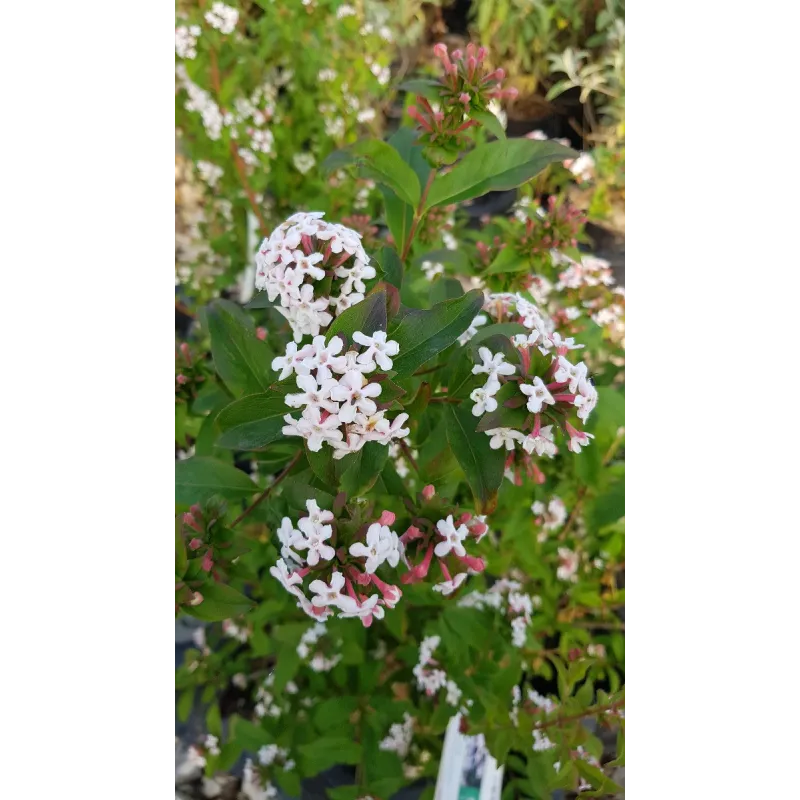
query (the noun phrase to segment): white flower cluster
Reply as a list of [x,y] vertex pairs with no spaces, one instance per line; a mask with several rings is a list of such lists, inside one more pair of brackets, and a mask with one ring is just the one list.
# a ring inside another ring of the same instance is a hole
[[187,26],[183,25],[175,28],[175,50],[177,55],[181,58],[193,60],[197,55],[196,46],[197,39],[201,33],[201,28],[197,25]]
[[532,504],[531,509],[532,513],[537,517],[536,523],[542,527],[542,531],[538,534],[537,538],[539,542],[546,541],[548,532],[557,530],[562,527],[567,517],[567,513],[566,508],[562,500],[555,495],[547,504],[541,501],[536,501]]
[[431,280],[438,275],[444,274],[445,269],[443,264],[437,262],[433,262],[425,260],[421,263],[421,267],[425,276],[429,280]]
[[[274,672],[268,675],[256,692],[256,697],[255,714],[260,718],[266,716],[277,718],[281,716],[283,712],[281,706],[277,704],[273,689],[275,678]],[[291,681],[285,688],[286,694],[293,694],[297,692],[297,687]],[[281,701],[284,699],[279,697],[278,700]]]
[[379,744],[379,749],[384,751],[395,752],[402,760],[407,757],[413,737],[414,719],[406,712],[404,714],[402,723],[395,723],[390,726],[389,733]]
[[211,734],[208,734],[205,739],[204,746],[207,752],[212,755],[216,756],[220,754],[219,742],[219,738]]
[[[327,628],[324,623],[318,622],[312,626],[303,634],[297,647],[297,653],[302,659],[307,660],[312,651],[311,646],[316,645],[319,640],[327,634]],[[341,661],[342,655],[337,653],[332,656],[326,656],[322,651],[316,650],[310,660],[309,665],[312,671],[319,673],[328,672],[332,669]]]
[[578,289],[584,287],[611,286],[615,283],[610,264],[607,260],[591,255],[583,255],[579,263],[568,256],[558,251],[551,251],[552,262],[556,267],[563,266],[567,267],[559,275],[559,279],[556,285],[556,290],[571,289]]
[[[344,226],[323,220],[324,212],[300,212],[291,217],[275,229],[271,235],[263,241],[256,257],[256,289],[267,291],[270,302],[280,299],[277,310],[286,317],[293,329],[295,341],[299,342],[306,333],[315,336],[341,312],[363,299],[366,291],[365,281],[375,277],[376,272],[361,244],[361,234]],[[313,284],[331,276],[338,289],[329,297],[315,297]],[[333,314],[327,311],[332,306]]]
[[385,446],[393,439],[402,438],[408,435],[410,429],[402,427],[408,418],[408,413],[401,413],[393,420],[386,419],[384,409],[378,410],[376,400],[381,392],[381,384],[376,381],[370,382],[366,375],[378,368],[389,371],[393,365],[390,356],[400,352],[396,342],[387,340],[385,332],[377,331],[371,337],[357,331],[353,335],[353,341],[364,349],[360,353],[354,348],[341,355],[343,341],[336,336],[327,344],[323,336],[315,336],[312,342],[299,349],[294,343],[289,343],[285,355],[272,360],[272,368],[280,371],[281,381],[294,372],[300,393],[285,395],[287,407],[304,410],[299,421],[287,413],[282,434],[305,438],[309,450],[318,453],[326,442],[334,451],[334,459],[359,451],[367,442],[377,442]]
[[205,18],[209,25],[226,35],[232,33],[236,26],[238,20],[239,14],[238,10],[219,1],[213,3],[211,9],[205,14]]
[[[389,457],[393,460],[395,469],[399,476],[404,479],[408,479],[410,483],[414,483],[414,475],[409,478],[411,471],[408,462],[402,449],[398,442],[394,441],[389,444]],[[417,450],[410,450],[411,456],[416,462],[419,455]]]
[[298,153],[293,156],[293,164],[300,174],[305,174],[311,170],[316,164],[316,160],[313,154],[308,152],[301,153]]
[[578,554],[566,547],[558,547],[559,564],[556,574],[559,580],[577,582],[577,573],[580,561]]
[[196,167],[201,179],[210,187],[214,188],[219,180],[224,175],[224,170],[219,166],[205,160],[201,160],[196,163]]
[[[333,561],[336,552],[329,542],[333,535],[333,513],[327,510],[320,509],[315,500],[309,499],[307,503],[308,516],[300,518],[295,529],[289,517],[284,517],[277,532],[281,547],[281,557],[270,572],[298,601],[298,606],[314,619],[324,621],[338,609],[340,618],[358,617],[366,627],[371,625],[373,618],[381,619],[384,615],[384,607],[392,609],[403,595],[398,587],[383,582],[374,573],[384,562],[395,568],[401,559],[402,546],[396,533],[381,521],[390,512],[385,512],[379,521],[368,526],[364,542],[356,541],[351,543],[348,550],[350,556],[363,561],[352,561],[345,567],[347,572],[341,571],[331,564],[331,572],[316,572],[319,576],[308,585],[313,595],[310,601],[303,591],[302,583],[310,568]],[[379,590],[368,597],[363,592],[363,588],[371,584]],[[323,660],[318,662],[320,672],[335,665]],[[325,631],[314,628],[310,634],[314,642]],[[307,551],[305,557],[298,555],[297,550]],[[363,567],[363,573],[358,572],[356,563]],[[357,591],[353,584],[354,580],[362,591]],[[327,576],[328,582],[321,578]]]
[[503,611],[510,619],[512,642],[514,646],[520,648],[524,646],[527,638],[527,631],[532,619],[533,610],[541,604],[541,599],[537,596],[532,596],[521,592],[522,585],[516,581],[505,579],[500,579],[485,593],[475,591],[467,595],[459,601],[459,606],[482,609],[489,608],[499,611]]
[[225,635],[245,644],[249,640],[250,633],[249,629],[245,627],[240,628],[236,623],[231,620],[224,620],[222,623],[222,630]]
[[263,784],[260,777],[251,760],[247,759],[244,764],[241,794],[248,800],[272,800],[279,794],[277,789],[270,781]]
[[[425,637],[420,644],[419,659],[412,672],[417,680],[417,688],[430,696],[436,693],[442,688],[446,689],[445,702],[457,709],[463,693],[453,679],[448,679],[446,672],[439,667],[438,663],[433,657],[433,653],[439,645],[441,640],[438,635]],[[463,706],[459,711],[465,715],[469,712]],[[472,701],[468,700],[466,705],[471,707]]]
[[209,139],[216,141],[220,138],[223,125],[223,115],[218,106],[209,93],[198,86],[190,79],[184,65],[179,63],[176,67],[176,73],[179,83],[187,93],[188,97],[185,103],[185,110],[200,113],[203,125]]
[[295,761],[289,758],[289,751],[274,744],[261,746],[257,754],[258,761],[263,766],[271,766],[277,761],[281,762],[283,767],[284,771],[290,771],[294,769],[295,765]]
[[349,16],[355,16],[356,12],[355,8],[346,4],[342,4],[344,5],[339,6],[336,13],[337,19],[342,19]]

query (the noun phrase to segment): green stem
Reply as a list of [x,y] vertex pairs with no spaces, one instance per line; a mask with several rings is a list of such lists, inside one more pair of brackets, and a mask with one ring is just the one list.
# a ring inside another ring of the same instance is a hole
[[405,262],[409,252],[419,223],[424,215],[423,208],[428,194],[436,175],[436,170],[431,168],[426,184],[424,188],[417,208],[415,212],[411,227],[407,238],[400,255],[400,261]]
[[279,485],[295,465],[303,453],[303,450],[299,450],[297,453],[272,484],[265,489],[247,509],[235,519],[231,526],[234,527],[245,518],[264,500],[268,497],[275,487]]

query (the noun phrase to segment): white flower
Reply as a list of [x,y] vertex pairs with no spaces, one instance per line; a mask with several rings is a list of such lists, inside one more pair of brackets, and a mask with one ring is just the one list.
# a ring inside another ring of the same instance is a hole
[[331,397],[331,393],[338,385],[338,381],[334,378],[330,378],[319,383],[313,375],[297,375],[296,380],[298,388],[303,389],[302,393],[296,394],[287,394],[284,399],[286,405],[292,408],[299,408],[303,406],[319,409],[323,409],[333,415],[338,412],[339,406]]
[[489,443],[491,449],[498,449],[504,446],[509,451],[514,450],[516,440],[521,442],[525,436],[520,432],[510,428],[496,428],[485,431],[486,434],[492,437]]
[[572,434],[567,448],[576,454],[581,452],[581,448],[590,445],[590,439],[594,438],[594,435],[586,432],[575,430]]
[[316,160],[313,154],[309,153],[298,153],[293,156],[292,163],[301,174],[305,174],[315,166]]
[[547,736],[537,729],[533,729],[533,735],[534,741],[533,750],[539,752],[548,750],[554,748],[555,745]]
[[329,510],[324,510],[319,507],[315,499],[308,499],[306,502],[306,506],[308,513],[308,517],[313,524],[323,524],[331,522],[334,520],[334,514]]
[[461,346],[463,346],[478,333],[478,327],[484,325],[488,322],[488,316],[480,314],[475,317],[466,331],[458,337],[458,341]]
[[393,363],[390,356],[396,356],[399,352],[399,343],[393,340],[387,341],[387,334],[383,331],[375,331],[371,337],[365,335],[358,331],[353,334],[353,341],[368,348],[365,352],[358,356],[357,361],[363,364],[367,364],[374,360],[384,370],[391,370]]
[[175,29],[175,48],[176,54],[181,58],[193,60],[197,54],[195,46],[200,32],[200,27],[196,25],[190,26],[180,26]]
[[438,262],[422,261],[421,267],[427,279],[432,280],[437,275],[443,274],[445,270],[444,265]]
[[201,160],[197,162],[196,166],[202,180],[213,188],[224,174],[224,170],[220,167],[208,161]]
[[[374,523],[369,526],[366,536],[366,544],[359,542],[351,544],[349,550],[350,554],[356,557],[366,557],[365,569],[366,573],[374,573],[377,569],[389,556],[393,549],[392,533],[389,528],[378,523]],[[395,560],[395,567],[398,562]]]
[[440,592],[443,596],[447,596],[453,593],[467,578],[467,572],[455,575],[451,580],[432,586],[432,591]]
[[310,347],[310,351],[302,363],[307,371],[316,370],[317,381],[321,383],[333,377],[332,372],[342,374],[346,372],[347,364],[345,357],[338,355],[344,346],[341,338],[334,336],[327,345],[323,336],[315,336]]
[[277,357],[272,361],[271,365],[273,370],[281,370],[278,380],[283,380],[295,371],[298,374],[309,374],[309,368],[305,365],[304,361],[312,352],[310,346],[306,345],[298,351],[296,342],[289,342],[287,345],[285,355]]
[[558,552],[560,564],[556,572],[557,577],[561,580],[568,581],[566,580],[577,581],[576,575],[579,563],[579,558],[577,554],[569,549],[564,547],[559,547]]
[[534,514],[542,517],[542,527],[548,531],[553,531],[558,529],[563,525],[566,520],[567,514],[566,508],[562,500],[558,497],[553,497],[546,506],[541,501],[537,501],[532,504],[531,509]]
[[293,527],[291,520],[287,517],[284,517],[280,526],[277,531],[278,538],[281,544],[281,556],[285,559],[291,559],[300,564],[304,561],[300,556],[291,549],[293,542],[302,534]]
[[[489,391],[486,387],[482,388],[477,388],[470,394],[470,398],[475,404],[472,409],[473,416],[480,416],[487,412],[491,412],[497,409],[498,405],[497,401],[490,391],[492,387],[487,384]],[[496,384],[496,385],[499,390],[499,384]]]
[[379,383],[368,383],[361,371],[353,370],[345,373],[331,391],[331,399],[343,404],[337,409],[340,421],[344,423],[352,423],[359,412],[368,416],[376,412],[377,406],[371,398],[378,397],[382,391]]
[[356,15],[356,10],[350,5],[345,4],[338,7],[336,15],[338,19],[342,19],[348,16],[352,16]]
[[585,422],[591,412],[596,406],[598,399],[598,395],[594,386],[587,380],[581,380],[577,387],[579,395],[574,399],[574,404],[578,409],[577,416]]
[[347,609],[338,615],[339,618],[359,617],[360,618],[373,617],[377,619],[382,619],[385,614],[383,607],[378,605],[380,597],[376,594],[371,596],[353,609]]
[[293,572],[289,572],[287,565],[283,559],[279,559],[275,566],[271,567],[269,571],[284,587],[289,592],[299,598],[304,597],[303,593],[299,586],[302,582],[300,576]]
[[339,267],[334,271],[337,277],[345,278],[345,282],[342,288],[342,292],[349,292],[354,289],[359,293],[363,293],[367,290],[363,279],[373,279],[377,274],[375,269],[357,258],[351,267]]
[[330,68],[324,68],[318,72],[318,81],[323,82],[333,81],[337,75],[336,71]]
[[235,28],[239,15],[239,11],[221,2],[214,2],[210,11],[206,12],[205,17],[206,21],[214,28],[225,34],[231,34]]
[[516,370],[513,365],[505,362],[505,355],[501,353],[492,354],[488,348],[484,347],[480,347],[478,353],[483,363],[479,365],[477,363],[472,370],[472,374],[476,374],[485,373],[489,379],[496,379],[500,375],[506,376],[514,374]]
[[210,754],[215,756],[220,754],[220,750],[218,744],[219,740],[216,736],[209,734],[206,737],[204,745],[206,749]]
[[308,550],[307,561],[310,566],[314,566],[321,560],[331,560],[335,554],[334,548],[324,542],[332,537],[332,526],[312,522],[310,518],[302,518],[297,522],[301,535],[296,537],[294,545],[297,550]]
[[555,400],[540,377],[536,376],[533,380],[531,384],[520,384],[519,387],[523,394],[528,395],[527,405],[527,409],[534,413],[540,413],[544,404],[555,405]]
[[408,753],[413,736],[414,719],[405,711],[403,718],[403,724],[395,723],[390,726],[389,733],[379,744],[379,749],[385,751],[396,752],[400,759],[405,759]]
[[344,575],[340,572],[336,571],[331,576],[330,585],[319,579],[310,583],[309,588],[315,595],[311,600],[313,605],[320,608],[328,606],[334,606],[343,610],[353,610],[357,605],[356,600],[349,596],[341,593],[345,583]]
[[436,525],[437,531],[444,539],[437,544],[434,549],[434,553],[437,557],[442,558],[448,554],[451,550],[457,555],[463,557],[466,555],[466,551],[462,543],[468,534],[468,529],[462,524],[455,528],[452,515],[448,515],[447,520],[439,520]]
[[527,632],[528,622],[527,618],[523,616],[519,616],[511,620],[512,636],[512,642],[513,646],[520,648],[524,647],[527,639]]
[[373,121],[376,117],[376,113],[374,109],[369,108],[358,112],[357,117],[357,121],[360,123],[365,123]]
[[578,387],[581,382],[586,382],[586,378],[588,370],[585,362],[580,362],[576,365],[574,365],[562,356],[558,356],[558,368],[554,374],[553,380],[559,383],[568,383],[568,388],[570,393],[574,393],[578,391]]
[[593,157],[586,153],[581,153],[577,158],[569,162],[569,170],[581,181],[589,181],[593,177],[595,164]]
[[531,454],[535,451],[537,455],[541,456],[545,455],[552,456],[556,454],[556,447],[554,441],[554,435],[552,431],[552,424],[541,428],[538,436],[529,435],[524,438],[522,444],[523,448],[527,453]]
[[454,706],[458,706],[462,693],[460,689],[454,681],[448,680],[446,684],[446,689],[447,691],[445,700],[447,704]]

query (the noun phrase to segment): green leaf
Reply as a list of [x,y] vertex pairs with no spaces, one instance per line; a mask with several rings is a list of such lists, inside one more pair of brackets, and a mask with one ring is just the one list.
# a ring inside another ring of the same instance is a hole
[[484,300],[483,293],[478,290],[472,290],[463,296],[437,304],[431,310],[417,309],[408,309],[398,324],[389,334],[388,338],[397,341],[400,346],[399,355],[394,359],[393,368],[400,376],[412,373],[422,365],[454,343],[469,326],[482,307]]
[[318,451],[311,451],[308,447],[306,442],[304,442],[306,457],[315,475],[322,480],[324,484],[333,488],[336,486],[336,480],[335,467],[333,457],[333,449],[329,446],[324,446]]
[[435,180],[426,200],[425,210],[440,205],[455,203],[480,196],[488,192],[515,188],[525,183],[551,163],[577,157],[578,153],[553,141],[539,141],[522,138],[494,142],[476,147],[447,174]]
[[501,448],[493,451],[489,446],[489,438],[485,433],[476,431],[477,418],[472,415],[469,402],[457,406],[447,405],[447,438],[452,450],[463,470],[474,496],[479,514],[488,514],[495,510],[497,502],[497,493],[503,478],[505,459],[505,451]]
[[387,331],[386,295],[385,291],[378,291],[368,295],[360,302],[347,309],[333,321],[326,334],[326,341],[330,341],[334,335],[340,334],[351,339],[354,332],[360,331],[366,335],[371,335],[377,330]]
[[403,274],[404,270],[403,265],[395,249],[387,246],[382,249],[379,264],[387,282],[398,289],[402,289]]
[[417,78],[407,80],[400,84],[398,88],[407,92],[437,99],[440,97],[440,93],[443,88],[439,81],[432,79]]
[[319,738],[311,743],[299,746],[299,751],[307,765],[309,774],[316,774],[334,765],[341,764],[358,764],[361,758],[362,747],[350,737],[340,736],[342,737]]
[[315,706],[313,712],[313,720],[318,730],[322,733],[338,728],[340,731],[349,727],[349,717],[358,707],[358,698],[351,696],[331,697]]
[[176,708],[178,719],[182,722],[186,722],[190,715],[194,704],[195,692],[195,688],[190,688],[181,692]]
[[267,390],[271,384],[270,369],[271,358],[269,347],[256,337],[254,329],[246,325],[242,318],[243,312],[236,306],[228,301],[216,300],[207,308],[207,322],[211,339],[211,351],[216,369],[230,390],[239,395],[256,393]]
[[246,612],[252,608],[254,603],[244,595],[227,585],[211,581],[204,584],[201,590],[204,599],[199,605],[184,607],[187,613],[199,619],[207,621],[219,621],[231,618]]
[[487,271],[486,275],[503,274],[524,271],[530,267],[530,262],[529,258],[520,254],[510,246],[506,246],[500,252],[490,265]]
[[494,114],[489,111],[469,111],[469,116],[477,121],[483,126],[499,140],[506,140],[506,133],[500,121]]
[[291,508],[305,512],[306,510],[306,501],[310,499],[315,499],[323,510],[332,510],[335,498],[332,494],[323,491],[296,479],[290,478],[284,481],[283,488],[283,494],[287,499]]
[[270,743],[271,739],[269,733],[259,725],[257,725],[237,715],[233,715],[230,724],[230,734],[231,738],[237,741],[242,749],[255,753],[264,745]]
[[481,327],[475,335],[470,339],[469,343],[470,347],[475,348],[492,336],[501,335],[510,339],[512,337],[519,334],[529,335],[531,331],[519,323],[511,322],[499,323]]
[[350,498],[364,494],[372,487],[386,464],[388,457],[388,446],[375,442],[368,442],[361,450],[342,459],[342,464],[349,462],[340,478],[340,487]]
[[460,282],[453,278],[441,277],[433,281],[429,294],[430,302],[434,305],[441,302],[463,296],[465,292]]
[[405,163],[400,155],[389,143],[376,139],[368,139],[357,143],[352,149],[353,154],[358,157],[363,173],[367,176],[388,187],[396,194],[399,199],[415,208],[419,203],[421,191],[419,180],[416,173],[409,165]]
[[254,494],[258,489],[248,475],[231,465],[213,458],[205,457],[195,457],[176,462],[175,473],[176,505],[188,505],[205,500],[216,494],[232,499],[241,499]]
[[241,451],[260,450],[281,436],[281,431],[285,424],[283,417],[292,411],[286,404],[284,397],[272,391],[245,396],[225,407],[217,418],[216,423],[222,433],[216,444],[220,447]]
[[181,578],[185,573],[187,568],[188,560],[185,541],[182,532],[182,516],[178,515],[175,521],[175,572],[176,578]]
[[356,785],[350,786],[326,787],[325,792],[328,798],[332,800],[357,800],[361,795],[360,787]]

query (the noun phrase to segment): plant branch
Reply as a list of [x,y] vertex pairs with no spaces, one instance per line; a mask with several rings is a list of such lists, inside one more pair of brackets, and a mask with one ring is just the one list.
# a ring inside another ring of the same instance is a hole
[[249,507],[238,516],[231,526],[234,527],[252,512],[261,502],[267,498],[275,487],[279,485],[288,474],[303,454],[303,450],[299,450],[297,453],[272,484],[265,489]]
[[608,704],[590,707],[582,712],[570,715],[562,716],[536,724],[533,729],[541,730],[550,727],[563,725],[565,723],[575,721],[591,716],[613,710],[625,705],[625,698],[621,698]]
[[399,442],[401,448],[406,458],[410,463],[418,475],[420,472],[419,467],[412,455],[410,450],[408,446],[405,441],[401,439]]
[[431,168],[426,184],[424,188],[410,228],[409,233],[400,255],[400,259],[403,263],[407,257],[419,223],[423,215],[423,208],[428,194],[436,175],[436,168]]

